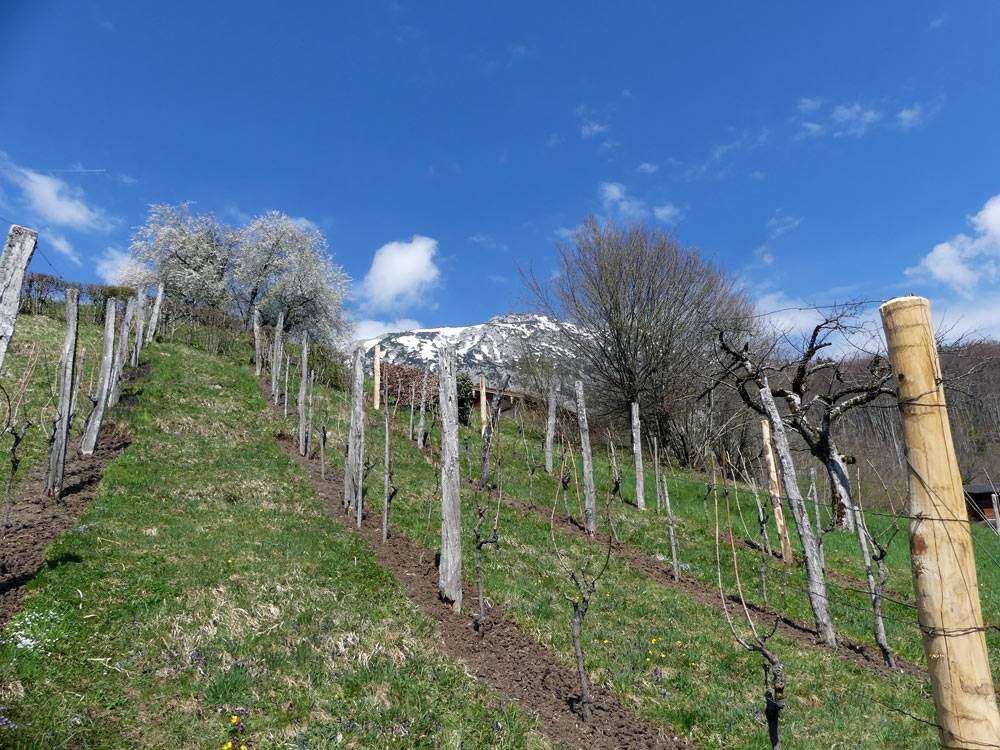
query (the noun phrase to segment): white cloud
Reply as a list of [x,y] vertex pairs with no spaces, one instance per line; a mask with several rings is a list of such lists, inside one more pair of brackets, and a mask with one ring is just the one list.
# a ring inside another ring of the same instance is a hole
[[616,215],[627,220],[640,220],[649,217],[649,210],[645,201],[628,195],[626,186],[621,183],[613,183],[609,182],[600,184],[599,192],[603,207],[605,212],[611,215]]
[[673,203],[669,202],[665,204],[654,208],[653,213],[657,220],[669,225],[676,225],[684,218],[681,209]]
[[636,171],[645,174],[654,174],[658,171],[659,167],[655,164],[648,162],[644,162],[638,166]]
[[565,241],[573,239],[578,228],[559,227],[553,231],[553,235],[559,239]]
[[39,173],[12,163],[0,151],[0,168],[5,177],[20,187],[27,207],[46,223],[84,231],[110,231],[117,223],[104,209],[88,204],[83,190],[53,176]]
[[581,137],[585,139],[590,138],[596,135],[607,132],[610,129],[608,125],[603,123],[588,120],[581,123],[580,127]]
[[863,108],[859,103],[848,107],[840,104],[833,109],[832,120],[835,125],[834,137],[849,136],[860,137],[864,135],[870,127],[882,118],[882,114],[876,110]]
[[736,140],[713,147],[708,158],[700,165],[688,169],[685,176],[690,178],[703,176],[724,160],[728,154],[756,148],[765,145],[772,132],[764,127],[755,135],[745,132]]
[[75,264],[80,266],[81,260],[67,239],[62,235],[53,233],[49,231],[46,238],[48,243],[52,248]]
[[356,321],[355,340],[369,340],[390,333],[395,333],[417,329],[421,327],[420,323],[416,320],[407,318],[403,318],[392,321],[384,321],[369,319]]
[[304,217],[289,217],[289,220],[294,224],[304,230],[320,233],[320,227],[314,222]]
[[121,274],[132,262],[131,256],[128,252],[112,247],[108,247],[97,259],[95,270],[97,275],[107,284],[117,284]]
[[469,237],[468,241],[482,246],[487,248],[505,251],[509,249],[507,245],[499,241],[491,235],[484,233],[479,233]]
[[797,107],[800,114],[808,114],[816,111],[822,106],[822,98],[818,97],[808,98],[809,97],[804,97],[799,100]]
[[905,269],[905,274],[910,277],[929,279],[946,285],[964,297],[970,298],[981,280],[995,281],[999,275],[997,260],[1000,255],[1000,194],[989,199],[980,212],[968,219],[975,230],[975,236],[971,237],[961,232],[950,240],[937,244],[916,266]]
[[918,104],[909,107],[905,107],[898,112],[897,119],[899,125],[903,130],[907,130],[921,124],[923,119],[922,107]]
[[798,297],[790,297],[783,292],[778,291],[764,294],[757,297],[756,304],[762,323],[771,326],[775,331],[792,336],[804,334],[811,331],[815,326],[823,320],[823,313]]
[[817,137],[825,134],[826,130],[826,126],[820,123],[808,121],[804,121],[800,124],[802,129],[795,136],[796,140],[808,137]]
[[361,291],[366,301],[366,307],[373,309],[393,309],[409,307],[423,303],[427,294],[434,286],[441,274],[433,259],[439,245],[435,239],[415,234],[410,242],[395,241],[384,245],[375,252],[371,267],[361,283]]
[[767,173],[763,171],[758,170],[750,173],[750,179],[757,181],[763,180],[767,177]]
[[135,184],[138,180],[130,175],[124,174],[120,174],[119,178],[121,182],[127,185]]
[[771,250],[772,243],[782,236],[794,230],[802,223],[803,219],[786,215],[779,212],[767,222],[765,229],[766,234],[764,242],[754,249],[754,254],[758,261],[768,266],[773,264],[775,258]]

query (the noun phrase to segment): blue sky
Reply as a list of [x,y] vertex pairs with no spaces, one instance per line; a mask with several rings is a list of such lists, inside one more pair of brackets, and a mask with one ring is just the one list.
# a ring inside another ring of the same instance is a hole
[[[642,220],[668,228],[739,277],[764,310],[919,292],[952,322],[1000,336],[1000,295],[996,291],[1000,238],[1000,63],[995,52],[1000,5],[994,2],[802,3],[455,3],[57,2],[11,0],[0,5],[0,216],[40,229],[40,250],[31,267],[85,282],[107,277],[151,203],[191,202],[236,226],[272,208],[312,222],[325,233],[336,261],[356,280],[351,307],[365,334],[401,327],[469,324],[522,308],[518,263],[551,274],[556,243],[591,213],[620,222]],[[804,315],[788,310],[775,318],[793,325]]]

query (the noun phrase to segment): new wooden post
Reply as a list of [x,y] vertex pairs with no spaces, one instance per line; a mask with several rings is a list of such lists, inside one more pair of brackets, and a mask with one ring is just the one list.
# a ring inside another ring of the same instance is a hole
[[441,472],[442,510],[441,545],[439,569],[439,595],[443,601],[451,603],[455,612],[461,612],[462,596],[461,523],[456,367],[454,346],[441,349],[439,368],[439,405],[441,420]]
[[381,385],[380,350],[380,344],[376,343],[374,347],[373,364],[373,392],[374,396],[373,401],[375,410],[380,410]]
[[581,438],[581,449],[585,505],[584,509],[586,530],[590,534],[594,534],[596,530],[596,490],[594,482],[592,456],[585,402],[583,382],[578,379],[575,383],[575,392],[578,422]]
[[983,625],[973,547],[959,469],[953,444],[928,300],[914,295],[887,301],[880,309],[896,383],[906,451],[910,507],[910,542],[914,588],[942,747],[954,748],[995,747],[1000,740],[1000,724]]
[[488,417],[486,395],[486,387],[485,374],[480,373],[479,378],[480,409],[481,429],[481,436],[486,433],[488,421]]
[[0,261],[0,370],[2,368],[10,341],[13,335],[20,302],[20,296],[25,270],[37,246],[37,232],[18,225],[11,225]]
[[775,522],[779,536],[781,546],[782,558],[790,564],[794,561],[783,510],[782,495],[777,470],[777,464],[774,453],[774,448],[769,421],[764,418],[761,422],[763,436],[765,457],[768,474],[769,492],[771,496]]

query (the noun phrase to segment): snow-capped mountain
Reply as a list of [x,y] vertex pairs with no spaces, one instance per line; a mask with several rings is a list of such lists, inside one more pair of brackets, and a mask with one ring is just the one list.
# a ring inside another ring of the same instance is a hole
[[550,318],[529,313],[516,313],[497,316],[481,324],[459,327],[428,328],[389,334],[361,342],[366,352],[369,371],[371,367],[374,345],[380,342],[382,361],[422,369],[427,362],[436,370],[440,349],[450,344],[455,346],[458,371],[476,378],[479,373],[484,373],[489,384],[496,385],[506,372],[511,376],[511,389],[520,387],[516,363],[519,358],[528,355],[555,361],[565,361],[567,349],[559,343],[559,326]]

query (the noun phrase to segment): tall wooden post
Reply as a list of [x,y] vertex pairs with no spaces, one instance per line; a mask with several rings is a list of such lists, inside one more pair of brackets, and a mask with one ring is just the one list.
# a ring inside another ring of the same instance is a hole
[[1000,506],[998,503],[997,495],[994,493],[991,494],[991,500],[993,511],[993,527],[998,535],[998,543],[1000,543]]
[[308,388],[308,375],[309,371],[308,356],[309,337],[308,330],[304,330],[302,337],[300,371],[300,379],[298,399],[298,445],[300,456],[306,456],[306,432],[307,424],[306,403]]
[[425,365],[422,384],[421,396],[417,434],[417,445],[419,449],[424,450],[426,439],[426,416],[427,390],[430,368],[429,362]]
[[252,310],[252,326],[254,341],[254,362],[255,376],[259,378],[263,370],[263,352],[262,329],[262,322],[261,313],[255,304]]
[[778,476],[777,465],[774,453],[774,448],[769,421],[764,418],[761,422],[764,446],[765,459],[768,475],[768,490],[771,497],[775,522],[780,540],[782,559],[791,564],[795,561],[790,542],[783,507],[781,490]]
[[106,302],[104,340],[98,385],[94,406],[87,420],[79,452],[85,455],[91,455],[95,448],[107,403],[108,392],[110,385],[114,357],[115,327],[117,304],[115,298],[108,298]]
[[344,487],[343,506],[346,510],[354,505],[356,494],[356,483],[362,481],[358,473],[358,454],[363,437],[364,421],[363,411],[364,361],[362,348],[360,346],[354,351],[352,366],[350,419],[347,440],[347,452],[344,471]]
[[590,442],[583,383],[579,379],[575,383],[575,393],[578,422],[581,438],[581,450],[584,487],[584,508],[586,529],[589,534],[594,534],[596,530],[596,489],[594,484],[592,454]]
[[481,491],[486,488],[490,475],[490,461],[492,437],[494,432],[497,428],[502,407],[503,396],[510,379],[509,375],[505,374],[495,392],[492,407],[492,412],[482,437],[481,458],[481,471],[477,489]]
[[482,436],[486,433],[488,421],[488,413],[486,395],[486,382],[484,373],[480,373],[479,378],[479,392],[481,431]]
[[632,436],[635,473],[636,495],[636,502],[638,509],[645,510],[644,479],[643,468],[639,406],[638,402],[632,402],[631,407]]
[[553,445],[555,432],[556,414],[556,404],[558,389],[557,381],[554,370],[549,381],[548,393],[547,414],[545,444],[545,472],[552,475],[553,469]]
[[909,296],[889,300],[880,309],[896,383],[906,451],[910,509],[910,542],[914,588],[942,747],[970,748],[994,747],[1000,740],[1000,724],[982,618],[972,537],[969,528],[961,478],[951,434],[929,303],[923,297]]
[[135,314],[136,299],[133,295],[128,300],[119,330],[115,358],[113,365],[111,383],[108,398],[108,408],[112,407],[119,402],[124,373],[125,361],[128,354],[128,345],[132,321]]
[[462,599],[461,522],[456,367],[454,346],[448,346],[441,350],[439,365],[439,406],[441,418],[442,507],[441,546],[439,569],[439,594],[442,600],[452,604],[454,611],[461,612]]
[[414,424],[415,402],[415,381],[411,381],[410,409],[409,422],[409,438],[411,442],[414,440]]
[[37,246],[37,232],[18,225],[11,225],[0,261],[0,371],[2,368],[8,347],[14,332],[16,319],[20,303],[20,296],[25,270]]
[[284,310],[279,312],[275,330],[272,357],[272,397],[276,406],[279,402],[281,379],[281,372],[283,361],[283,344]]
[[141,350],[143,346],[143,339],[145,327],[145,315],[147,303],[146,292],[141,289],[137,292],[136,321],[136,335],[132,350],[131,359],[131,367],[134,368],[138,367]]
[[48,473],[46,481],[45,494],[57,499],[62,495],[66,453],[70,425],[76,360],[76,350],[78,330],[78,300],[79,290],[75,288],[67,288],[65,294],[66,331],[60,364],[58,405],[54,423],[48,463]]
[[380,410],[381,388],[380,346],[379,342],[374,345],[373,366],[373,382],[374,406],[375,410]]
[[148,345],[152,343],[156,334],[158,325],[165,287],[163,282],[160,282],[157,287],[157,294],[151,311],[148,329],[146,335],[146,344]]

